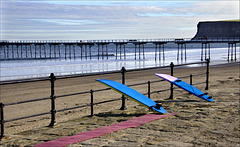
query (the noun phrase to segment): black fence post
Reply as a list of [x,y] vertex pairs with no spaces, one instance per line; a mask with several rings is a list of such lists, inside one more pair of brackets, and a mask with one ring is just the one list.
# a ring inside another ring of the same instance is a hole
[[92,89],[90,90],[91,96],[91,105],[90,103],[91,107],[91,116],[93,116],[93,90]]
[[50,95],[51,99],[51,112],[50,110],[51,114],[51,121],[49,125],[49,127],[53,127],[56,123],[55,116],[56,112],[55,107],[55,101],[56,97],[54,96],[55,94],[54,87],[54,83],[56,79],[56,78],[52,72],[50,76],[49,79],[50,77],[51,87],[51,97]]
[[148,81],[148,98],[150,99],[151,88],[150,90],[151,87],[150,86],[150,81]]
[[[173,99],[173,84],[171,82],[170,93],[171,91],[169,99]],[[171,76],[173,76],[173,73],[174,65],[172,61],[170,65],[171,71]]]
[[190,85],[192,85],[192,77],[193,77],[191,73],[190,75]]
[[3,103],[0,103],[1,119],[1,122],[0,120],[1,126],[1,132],[0,141],[4,136],[4,113],[3,109],[4,105]]
[[207,67],[206,71],[207,69],[206,74],[206,85],[205,90],[208,90],[209,84],[209,65],[210,61],[211,60],[207,59]]
[[[126,70],[123,66],[121,70],[122,78],[122,84],[126,85],[125,84],[125,76]],[[125,101],[125,97],[126,96],[122,95],[122,105],[120,109],[121,110],[125,110],[126,108]]]

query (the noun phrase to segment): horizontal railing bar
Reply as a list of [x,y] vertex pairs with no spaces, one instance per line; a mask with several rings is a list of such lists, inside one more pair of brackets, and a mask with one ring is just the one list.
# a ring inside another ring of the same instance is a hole
[[[85,105],[79,106],[68,108],[57,110],[56,111],[56,112],[60,112],[68,110],[73,110],[74,109],[81,108],[89,106],[91,106],[91,104],[87,104]],[[97,105],[100,104],[114,101],[121,100],[121,98],[116,99],[110,100],[109,100],[96,103],[93,103],[93,105]]]
[[58,110],[56,110],[56,112],[60,112],[68,110],[73,110],[74,109],[86,107],[91,105],[90,104],[86,104],[86,105],[77,106],[69,108],[62,109]]
[[207,82],[200,82],[198,83],[191,84],[194,85],[205,84]]
[[143,95],[148,95],[148,93],[143,93]]
[[89,91],[84,91],[86,92],[81,92],[68,94],[55,96],[57,98],[65,97],[77,95],[86,94],[91,92]]
[[150,92],[150,94],[162,92],[171,90],[169,89],[166,89],[162,90]]
[[0,85],[17,84],[22,83],[28,83],[32,82],[45,81],[50,80],[50,78],[48,77],[43,77],[41,78],[30,78],[26,79],[12,80],[4,81],[0,81]]
[[51,99],[51,97],[45,97],[47,98],[42,98],[30,100],[23,101],[11,103],[7,103],[3,105],[6,106],[7,106],[20,104],[32,102],[40,101],[44,100]]
[[116,99],[108,100],[96,103],[93,103],[93,105],[96,105],[109,102],[117,101],[122,99],[123,98],[118,98]]
[[129,87],[137,86],[142,85],[148,84],[148,82],[143,82],[145,83],[141,83],[126,85]]
[[191,76],[199,76],[207,74],[205,73],[202,73],[198,74],[194,74]]
[[107,88],[103,89],[93,90],[93,92],[99,92],[109,90],[111,90],[111,88]]
[[27,116],[23,117],[16,118],[7,120],[4,120],[4,122],[9,122],[23,119],[34,117],[40,116],[48,114],[50,114],[50,112],[47,112],[43,113],[32,115]]
[[182,78],[187,78],[191,76],[189,75],[185,76],[177,77],[175,77],[179,79]]
[[156,83],[165,81],[167,80],[162,80],[164,79],[161,80],[151,81],[151,83]]

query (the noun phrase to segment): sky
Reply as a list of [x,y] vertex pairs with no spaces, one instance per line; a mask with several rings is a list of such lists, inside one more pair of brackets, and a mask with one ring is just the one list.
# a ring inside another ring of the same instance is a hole
[[122,39],[149,39],[172,38],[191,38],[196,34],[198,22],[203,21],[230,20],[233,19],[239,19],[239,0],[180,0],[176,1],[172,0],[154,0],[150,1],[140,0],[90,0],[86,1],[78,0],[1,0],[0,6],[1,10],[1,17],[0,21],[1,29],[1,40],[89,40]]

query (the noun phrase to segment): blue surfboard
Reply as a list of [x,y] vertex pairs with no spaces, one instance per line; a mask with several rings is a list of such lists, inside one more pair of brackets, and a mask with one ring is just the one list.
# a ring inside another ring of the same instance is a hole
[[171,83],[172,83],[177,86],[197,96],[198,97],[210,102],[211,102],[215,101],[205,93],[193,86],[177,78],[166,74],[156,73],[155,75]]
[[168,112],[162,107],[163,106],[157,104],[157,103],[140,93],[133,89],[127,86],[122,84],[115,81],[103,79],[98,79],[97,81],[109,87],[126,96],[140,104],[146,107],[147,107],[152,110],[163,114]]

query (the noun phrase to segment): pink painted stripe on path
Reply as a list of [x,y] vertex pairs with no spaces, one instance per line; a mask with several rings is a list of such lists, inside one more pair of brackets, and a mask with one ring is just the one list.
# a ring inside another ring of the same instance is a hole
[[110,125],[105,127],[101,127],[90,131],[77,134],[73,136],[63,137],[56,140],[46,142],[33,146],[36,147],[62,147],[71,144],[94,138],[107,134],[113,132],[124,129],[132,127],[136,127],[146,123],[150,122],[154,120],[171,116],[178,114],[176,113],[168,113],[164,115],[145,114],[147,115],[145,115],[140,117],[132,118],[126,121]]

